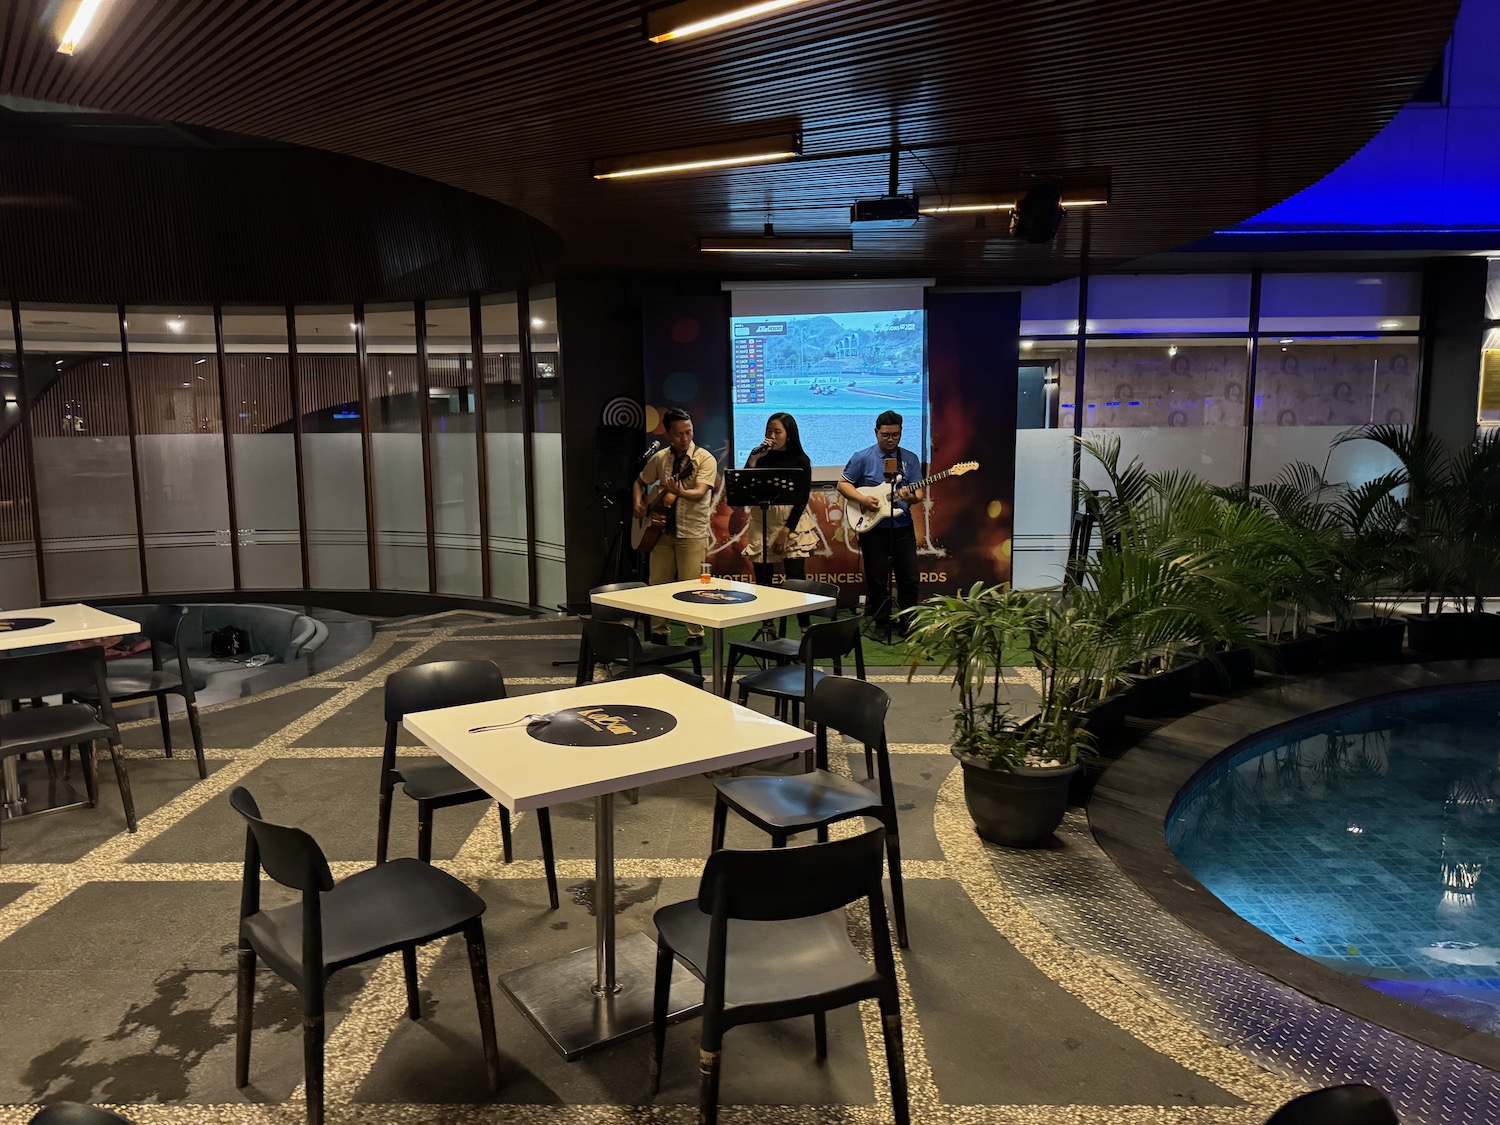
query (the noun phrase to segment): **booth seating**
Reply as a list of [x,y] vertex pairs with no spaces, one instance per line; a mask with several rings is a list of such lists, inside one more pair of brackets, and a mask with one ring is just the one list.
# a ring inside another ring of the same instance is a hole
[[[179,634],[194,688],[203,689],[210,675],[243,665],[246,658],[256,655],[270,656],[271,662],[289,663],[317,651],[328,640],[329,632],[325,624],[294,609],[257,604],[206,603],[187,605]],[[211,650],[213,632],[226,625],[242,629],[246,634],[246,646],[242,653],[232,658],[213,656]],[[151,668],[149,653],[110,660],[110,677],[150,676]],[[129,618],[142,619],[154,606],[108,606],[110,612]]]

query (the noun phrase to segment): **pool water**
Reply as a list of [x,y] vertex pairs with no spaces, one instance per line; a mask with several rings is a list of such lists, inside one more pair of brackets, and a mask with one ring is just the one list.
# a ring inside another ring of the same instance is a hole
[[1500,688],[1407,696],[1284,731],[1214,766],[1179,797],[1167,821],[1168,846],[1192,875],[1238,915],[1290,948],[1383,991],[1488,1032],[1500,1032],[1500,780]]

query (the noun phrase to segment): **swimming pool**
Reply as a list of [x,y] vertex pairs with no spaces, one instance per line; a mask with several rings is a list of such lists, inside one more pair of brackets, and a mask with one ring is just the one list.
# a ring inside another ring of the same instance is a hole
[[1287,947],[1378,989],[1484,1031],[1500,1034],[1500,871],[1490,865],[1500,837],[1500,688],[1490,685],[1408,696],[1296,725],[1213,764],[1179,795],[1167,818],[1167,843],[1181,864],[1230,909]]

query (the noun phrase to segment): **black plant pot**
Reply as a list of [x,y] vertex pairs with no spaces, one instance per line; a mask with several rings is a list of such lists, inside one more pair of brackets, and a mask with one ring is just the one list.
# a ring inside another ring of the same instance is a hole
[[1407,623],[1400,619],[1379,621],[1369,618],[1351,620],[1343,629],[1330,624],[1315,624],[1312,631],[1322,639],[1322,659],[1331,663],[1352,663],[1395,662],[1400,660]]
[[1121,750],[1126,732],[1127,705],[1125,693],[1118,693],[1096,703],[1082,713],[1080,727],[1090,736],[1095,753],[1109,757],[1117,756]]
[[1049,842],[1066,812],[1070,783],[1080,766],[995,768],[982,759],[956,754],[963,767],[965,800],[979,836],[986,841],[1010,847],[1026,848],[1043,846]]
[[1266,654],[1266,665],[1269,671],[1287,675],[1294,675],[1313,671],[1318,665],[1321,653],[1322,639],[1316,635],[1294,639],[1282,639],[1272,638]]
[[1255,670],[1255,656],[1249,649],[1237,647],[1227,651],[1211,654],[1199,659],[1194,665],[1193,690],[1202,694],[1225,695],[1243,690],[1253,685]]
[[1096,757],[1079,762],[1079,768],[1069,781],[1067,803],[1071,807],[1086,807],[1090,799],[1094,787],[1113,763],[1113,759]]
[[1131,685],[1125,694],[1125,706],[1128,714],[1140,717],[1153,717],[1184,712],[1189,708],[1196,672],[1196,661],[1182,661],[1167,670],[1144,675],[1132,675]]
[[1407,642],[1412,651],[1424,656],[1439,659],[1466,659],[1500,654],[1500,616],[1488,613],[1439,613],[1425,616],[1415,615],[1406,618]]

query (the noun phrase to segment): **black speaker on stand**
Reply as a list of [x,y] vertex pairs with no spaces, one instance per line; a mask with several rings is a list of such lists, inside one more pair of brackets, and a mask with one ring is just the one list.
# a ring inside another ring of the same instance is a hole
[[603,562],[597,585],[637,579],[638,559],[635,552],[627,550],[629,521],[631,512],[632,482],[639,469],[641,456],[648,443],[646,432],[642,427],[603,424],[596,427],[594,490],[596,501],[601,509],[601,531],[604,536]]

